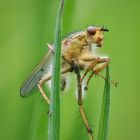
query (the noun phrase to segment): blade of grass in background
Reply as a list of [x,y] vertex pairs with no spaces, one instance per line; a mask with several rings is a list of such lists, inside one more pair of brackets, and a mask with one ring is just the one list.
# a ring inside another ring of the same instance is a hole
[[64,5],[64,0],[61,0],[57,16],[56,22],[55,33],[54,44],[55,50],[55,54],[53,59],[53,63],[52,80],[52,93],[50,99],[51,103],[50,104],[50,113],[49,124],[48,139],[51,140],[60,140],[60,77],[61,55],[61,29],[63,13]]
[[110,79],[109,70],[109,66],[107,66],[106,69],[106,74],[104,90],[102,102],[100,115],[99,124],[98,131],[97,140],[107,140],[108,138],[109,121],[109,117],[110,105]]

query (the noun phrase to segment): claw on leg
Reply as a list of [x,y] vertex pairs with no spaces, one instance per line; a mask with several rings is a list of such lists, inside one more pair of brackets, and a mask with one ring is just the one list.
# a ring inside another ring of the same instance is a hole
[[[118,82],[113,80],[110,80],[110,83],[116,87],[118,86]],[[103,74],[98,73],[99,76],[105,80],[107,79],[102,75]]]
[[90,140],[93,140],[92,132],[93,134],[93,132],[91,128],[90,127],[85,114],[83,108],[83,106],[81,105],[79,105],[80,109],[80,112],[84,123],[87,130],[88,134],[90,138]]

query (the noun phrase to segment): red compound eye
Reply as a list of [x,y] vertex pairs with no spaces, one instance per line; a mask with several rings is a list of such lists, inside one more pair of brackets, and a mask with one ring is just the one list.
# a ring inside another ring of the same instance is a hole
[[90,26],[87,28],[87,32],[91,35],[95,35],[96,33],[96,27]]

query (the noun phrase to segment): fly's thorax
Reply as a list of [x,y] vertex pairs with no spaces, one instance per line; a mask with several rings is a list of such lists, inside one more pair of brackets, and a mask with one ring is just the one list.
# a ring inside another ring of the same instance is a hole
[[62,55],[66,58],[70,59],[77,58],[81,55],[82,51],[84,48],[84,44],[86,44],[86,38],[85,34],[86,36],[85,32],[81,32],[71,35],[71,37],[65,38],[62,43]]
[[83,45],[84,43],[85,45],[86,41],[87,35],[85,31],[79,31],[81,32],[77,32],[72,34],[67,37],[62,41],[62,45],[63,49],[67,49],[68,48],[73,49],[80,48],[80,50]]

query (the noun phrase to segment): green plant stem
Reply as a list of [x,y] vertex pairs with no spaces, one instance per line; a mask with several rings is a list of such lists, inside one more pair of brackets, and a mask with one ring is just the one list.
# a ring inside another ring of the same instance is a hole
[[50,99],[51,103],[50,104],[50,113],[49,124],[48,139],[51,140],[60,140],[60,82],[61,60],[61,29],[63,13],[64,5],[64,0],[61,0],[60,5],[58,11],[56,22],[55,32],[54,45],[55,52],[53,60],[53,64],[52,79],[52,88],[51,86],[52,91]]
[[109,66],[107,66],[106,69],[106,74],[104,90],[102,102],[100,116],[98,131],[97,140],[107,140],[108,138],[109,123],[109,119],[110,105],[110,79],[109,70]]

